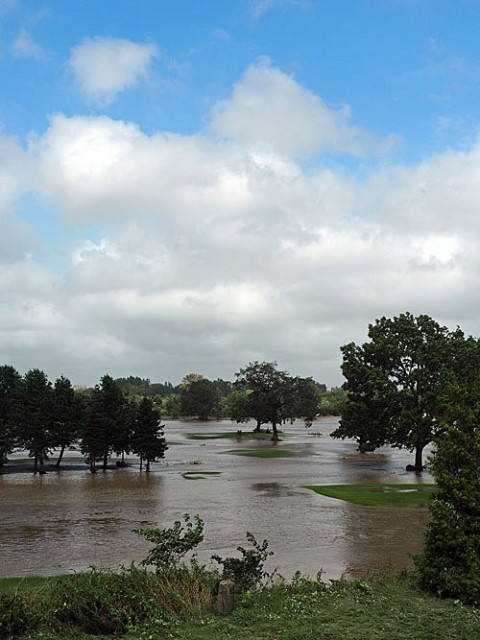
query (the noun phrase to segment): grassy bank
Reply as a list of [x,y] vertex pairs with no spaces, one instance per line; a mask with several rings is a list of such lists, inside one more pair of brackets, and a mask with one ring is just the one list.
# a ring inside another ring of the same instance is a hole
[[[23,591],[16,596],[16,608],[22,600],[26,603],[23,617],[30,630],[24,629],[23,638],[49,640],[74,637],[79,640],[117,636],[130,640],[158,640],[166,638],[189,640],[449,640],[472,640],[480,637],[480,611],[451,601],[438,599],[418,591],[411,575],[390,570],[365,580],[353,582],[334,582],[328,586],[315,580],[298,579],[287,585],[267,589],[258,594],[245,593],[240,599],[234,611],[226,617],[215,614],[215,583],[205,574],[171,573],[163,577],[137,569],[129,569],[120,574],[92,572],[53,580],[22,581]],[[0,582],[0,592],[7,590],[11,598],[13,581]]]
[[435,490],[435,484],[364,484],[348,485],[305,485],[305,488],[310,489],[319,494],[329,497],[342,500],[356,504],[366,506],[389,505],[404,505],[427,504]]

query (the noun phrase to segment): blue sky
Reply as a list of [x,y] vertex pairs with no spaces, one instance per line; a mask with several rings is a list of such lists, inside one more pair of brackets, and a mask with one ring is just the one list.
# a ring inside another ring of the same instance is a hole
[[189,370],[227,379],[250,360],[274,360],[293,374],[312,375],[330,386],[341,382],[339,345],[364,339],[368,323],[383,314],[428,313],[441,322],[478,335],[480,309],[476,301],[479,280],[480,202],[480,5],[477,0],[194,0],[83,0],[0,0],[0,359],[19,368],[41,367],[53,377],[64,374],[78,384],[94,384],[104,372],[178,382]]

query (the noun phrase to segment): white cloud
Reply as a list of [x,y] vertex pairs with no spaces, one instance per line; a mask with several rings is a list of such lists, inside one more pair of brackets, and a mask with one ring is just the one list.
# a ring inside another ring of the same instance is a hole
[[288,156],[304,157],[319,151],[361,155],[390,152],[397,144],[399,140],[394,136],[384,139],[377,138],[373,133],[350,123],[350,109],[346,106],[336,111],[329,108],[320,98],[297,83],[293,78],[277,68],[272,67],[268,60],[262,59],[249,67],[235,87],[231,98],[218,104],[214,110],[211,125],[213,132],[249,146],[262,146]]
[[97,37],[93,39],[87,38],[73,49],[70,58],[70,65],[74,72],[77,83],[87,100],[100,105],[107,105],[113,102],[119,93],[131,88],[147,76],[149,66],[154,58],[158,56],[157,47],[153,44],[140,44],[127,40]]
[[251,11],[253,18],[258,19],[268,12],[275,9],[290,5],[294,6],[299,4],[299,0],[255,0],[252,7]]
[[[54,376],[64,372],[76,383],[94,383],[107,369],[114,375],[138,374],[156,380],[179,381],[187,371],[196,370],[208,376],[229,378],[249,360],[274,360],[294,374],[312,375],[330,385],[340,382],[339,346],[351,340],[365,340],[367,324],[382,315],[394,315],[406,310],[430,314],[443,323],[477,334],[480,321],[477,293],[480,280],[480,185],[480,141],[466,151],[447,150],[416,165],[383,164],[358,177],[324,158],[304,170],[295,157],[316,149],[371,151],[365,132],[356,128],[288,76],[268,65],[253,65],[242,78],[228,101],[213,111],[212,128],[188,137],[166,133],[145,134],[136,124],[105,117],[53,116],[47,131],[32,142],[28,154],[34,174],[34,189],[57,211],[62,224],[78,228],[79,238],[71,249],[71,266],[59,277],[25,254],[34,251],[36,239],[25,234],[21,244],[12,220],[14,202],[22,186],[22,168],[30,166],[15,141],[4,139],[0,148],[0,203],[14,249],[9,254],[5,243],[1,275],[0,356],[19,367],[50,366]],[[264,133],[259,125],[270,102],[278,107]],[[314,147],[309,147],[309,135],[318,135]]]
[[38,44],[34,40],[30,34],[23,28],[22,28],[15,39],[12,46],[12,50],[15,57],[24,58],[33,58],[40,61],[45,61],[48,57],[46,51]]

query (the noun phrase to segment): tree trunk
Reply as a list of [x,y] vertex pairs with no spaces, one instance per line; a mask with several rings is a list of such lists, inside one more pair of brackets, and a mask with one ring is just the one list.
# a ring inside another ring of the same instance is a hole
[[415,471],[419,471],[419,472],[423,471],[424,467],[423,466],[423,452],[424,446],[420,445],[416,447],[415,452]]
[[143,456],[140,456],[140,471],[142,471],[143,467]]
[[35,454],[34,457],[34,465],[33,469],[34,473],[37,473],[38,471],[38,454]]
[[58,458],[55,465],[55,468],[59,468],[63,457],[66,445],[64,444],[62,444],[60,453],[59,454]]
[[275,420],[273,420],[272,423],[272,430],[273,432],[271,440],[274,441],[278,441],[279,439],[277,427],[277,424]]
[[108,452],[105,452],[104,456],[103,457],[103,462],[102,469],[105,470],[107,469],[108,459]]
[[261,427],[262,423],[258,418],[257,420],[257,424],[254,430],[254,433],[259,433],[261,431]]
[[150,460],[151,459],[147,458],[146,467],[146,472],[150,472]]

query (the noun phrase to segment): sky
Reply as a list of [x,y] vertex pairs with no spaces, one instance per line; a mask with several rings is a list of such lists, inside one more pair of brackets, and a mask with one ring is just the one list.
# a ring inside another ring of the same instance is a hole
[[64,374],[76,385],[95,385],[106,372],[115,377],[134,375],[176,384],[189,372],[230,380],[251,361],[273,361],[292,375],[311,376],[330,387],[342,383],[340,346],[366,340],[368,325],[383,316],[392,317],[405,312],[430,315],[441,324],[478,337],[480,325],[480,0],[107,0],[0,0],[0,364],[11,364],[21,372],[40,367],[52,380]]

